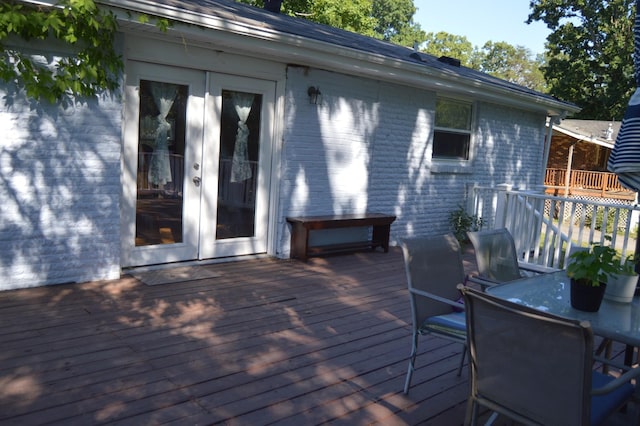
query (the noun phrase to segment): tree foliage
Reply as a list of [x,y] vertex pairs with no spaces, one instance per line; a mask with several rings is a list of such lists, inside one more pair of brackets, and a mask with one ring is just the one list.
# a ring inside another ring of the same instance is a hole
[[[353,0],[349,1],[339,0],[287,0],[282,3],[281,13],[306,19],[323,24],[407,46],[411,46],[415,43],[421,44],[425,40],[426,35],[419,25],[412,20],[416,10],[412,0]],[[235,0],[244,3],[259,7],[263,7],[265,0]]]
[[467,38],[463,36],[454,35],[446,32],[439,32],[437,33],[428,33],[425,45],[421,50],[426,53],[437,57],[444,56],[455,58],[460,60],[462,65],[467,66],[471,66],[474,49],[473,45],[469,42]]
[[510,82],[542,92],[546,92],[546,83],[540,67],[544,64],[542,57],[534,58],[532,52],[528,49],[522,46],[514,46],[505,42],[493,42],[489,41],[480,49],[475,49],[472,60],[472,67],[479,70]]
[[427,33],[427,41],[421,51],[436,56],[447,56],[459,59],[462,65],[484,72],[507,81],[527,87],[533,90],[545,92],[546,88],[544,77],[540,68],[543,63],[542,58],[534,58],[532,52],[524,47],[511,45],[505,42],[486,42],[482,48],[474,47],[466,37],[455,35],[445,32]]
[[543,71],[551,94],[561,99],[573,102],[583,109],[576,118],[607,120],[622,119],[628,100],[635,88],[633,73],[633,24],[635,13],[634,0],[588,1],[582,0],[531,0],[531,11],[527,22],[542,21],[553,31],[547,38],[547,56]]
[[416,43],[420,44],[426,40],[426,33],[421,29],[419,24],[415,23],[413,20],[416,10],[412,0],[373,0],[372,15],[376,21],[374,29],[376,36],[390,42],[405,46],[412,46]]
[[[532,53],[524,47],[511,45],[505,42],[487,42],[482,48],[474,47],[466,37],[443,32],[426,34],[413,20],[416,10],[413,0],[356,0],[348,2],[341,0],[289,0],[282,3],[281,13],[304,18],[320,23],[389,41],[396,44],[411,47],[417,44],[422,46],[421,51],[436,56],[449,56],[460,60],[461,64],[490,74],[514,83],[540,91],[546,91],[546,86],[540,67],[543,62],[540,58],[532,58]],[[237,0],[262,8],[265,0]]]
[[[319,23],[373,37],[375,22],[371,14],[372,6],[371,0],[356,0],[348,1],[326,0],[288,0],[282,2],[281,13],[313,21]],[[259,7],[264,7],[264,0],[235,0],[239,2]]]
[[[56,7],[31,6],[13,1],[3,1],[0,5],[0,46],[3,50],[0,66],[0,80],[12,84],[19,89],[24,89],[29,97],[54,102],[69,96],[92,97],[104,90],[113,90],[119,86],[119,75],[123,66],[121,59],[114,49],[114,38],[118,27],[114,14],[100,11],[92,0],[62,0]],[[53,40],[60,42],[71,51],[56,58],[42,48],[42,43]],[[28,41],[28,45],[17,41]]]
[[339,28],[369,36],[373,36],[376,22],[371,13],[371,0],[365,0],[340,1],[332,0],[315,0],[310,3],[309,17],[316,22],[334,27]]

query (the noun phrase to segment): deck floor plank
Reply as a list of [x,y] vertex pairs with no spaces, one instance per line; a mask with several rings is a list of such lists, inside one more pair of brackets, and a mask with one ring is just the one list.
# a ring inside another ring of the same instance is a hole
[[[402,395],[410,344],[410,312],[401,253],[394,247],[386,254],[379,252],[312,258],[308,261],[261,259],[206,265],[218,276],[177,283],[148,286],[126,274],[118,280],[0,292],[0,421],[3,425],[74,424],[153,425],[215,424],[236,425],[305,425],[324,424],[347,425],[457,425],[463,423],[468,385],[466,368],[460,377],[455,375],[462,346],[434,337],[422,338],[410,395]],[[476,266],[467,252],[464,263],[469,273]]]

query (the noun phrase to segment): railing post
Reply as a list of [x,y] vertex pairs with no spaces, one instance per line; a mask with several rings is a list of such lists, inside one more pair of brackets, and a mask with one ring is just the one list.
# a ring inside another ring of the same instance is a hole
[[[530,238],[534,246],[530,248],[534,251],[536,257],[539,257],[540,252],[539,243],[542,232],[545,210],[546,199],[545,196],[546,195],[544,186],[539,186],[532,191],[543,196],[532,202],[534,214],[531,217],[530,228],[532,233]],[[548,258],[546,258],[544,264],[548,264]],[[539,212],[539,215],[536,215],[535,212]]]
[[478,190],[479,186],[476,182],[472,184],[467,184],[467,198],[466,196],[467,201],[466,212],[470,215],[476,215],[480,218],[482,213],[478,208]]
[[508,184],[498,184],[497,188],[496,213],[494,225],[494,229],[506,227],[506,217],[508,202],[507,192],[512,189],[512,185]]

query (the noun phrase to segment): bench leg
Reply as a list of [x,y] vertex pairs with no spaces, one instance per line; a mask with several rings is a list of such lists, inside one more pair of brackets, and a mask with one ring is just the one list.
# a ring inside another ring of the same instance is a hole
[[372,242],[372,248],[374,249],[378,246],[382,247],[386,254],[389,250],[389,245],[390,225],[377,225],[373,227]]
[[308,229],[300,224],[295,223],[297,224],[293,224],[291,231],[291,238],[290,257],[299,259],[305,261],[307,260],[308,254],[307,255],[309,233]]

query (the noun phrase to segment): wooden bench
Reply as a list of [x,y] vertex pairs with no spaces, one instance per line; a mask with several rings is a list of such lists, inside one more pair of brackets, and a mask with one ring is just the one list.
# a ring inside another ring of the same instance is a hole
[[[364,214],[355,214],[299,217],[286,217],[287,222],[291,224],[291,258],[306,260],[309,256],[367,249],[374,250],[378,247],[382,247],[385,253],[389,251],[389,236],[391,224],[397,217],[376,213],[366,213]],[[311,230],[317,230],[343,228],[351,227],[373,227],[370,240],[315,246],[309,246],[309,234]]]

